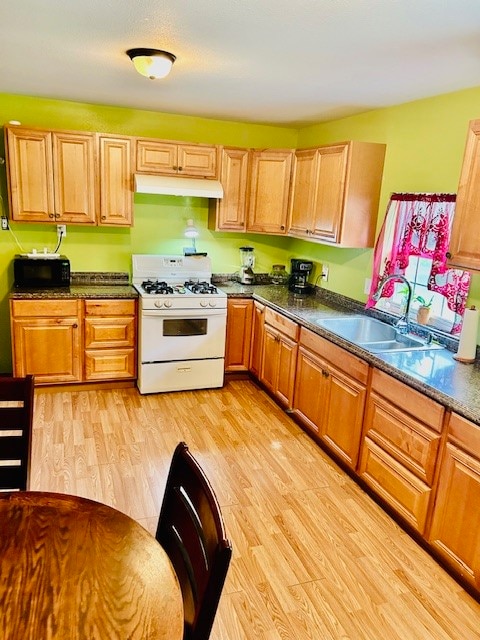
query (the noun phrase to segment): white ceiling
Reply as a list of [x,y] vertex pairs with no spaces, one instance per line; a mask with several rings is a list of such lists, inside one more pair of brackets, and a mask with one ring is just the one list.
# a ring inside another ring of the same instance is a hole
[[[369,110],[480,85],[480,0],[2,0],[0,7],[0,92],[129,107],[220,119],[294,126],[333,119]],[[152,81],[137,74],[125,51],[133,47],[163,48],[178,56],[171,74],[167,79]]]

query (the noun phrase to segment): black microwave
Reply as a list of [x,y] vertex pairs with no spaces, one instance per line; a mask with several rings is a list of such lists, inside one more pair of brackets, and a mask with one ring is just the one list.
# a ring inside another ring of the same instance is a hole
[[35,254],[30,256],[20,255],[14,256],[14,286],[17,288],[37,288],[68,287],[70,284],[70,262],[64,255],[49,255]]

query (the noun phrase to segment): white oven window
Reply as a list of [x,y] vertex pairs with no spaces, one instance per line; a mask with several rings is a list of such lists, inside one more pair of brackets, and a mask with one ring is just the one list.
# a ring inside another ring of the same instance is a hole
[[170,337],[201,336],[207,334],[208,323],[206,318],[163,318],[163,337]]

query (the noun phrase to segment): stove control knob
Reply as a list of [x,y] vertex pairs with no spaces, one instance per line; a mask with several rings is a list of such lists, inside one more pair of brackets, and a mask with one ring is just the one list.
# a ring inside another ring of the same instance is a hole
[[205,300],[200,300],[200,306],[204,308],[208,306],[208,302]]
[[163,302],[157,300],[154,302],[154,306],[158,308],[162,308],[163,306]]
[[213,300],[209,301],[209,306],[213,308],[216,307],[216,301],[211,301]]
[[172,306],[172,301],[170,300],[166,300],[164,303],[165,308],[171,308]]

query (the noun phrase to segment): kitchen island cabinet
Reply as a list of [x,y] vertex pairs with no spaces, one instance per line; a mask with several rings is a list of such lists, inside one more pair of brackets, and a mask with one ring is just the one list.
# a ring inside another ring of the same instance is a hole
[[449,251],[447,255],[449,265],[453,268],[460,268],[469,270],[480,271],[480,237],[478,233],[478,212],[480,201],[480,120],[474,120],[469,123],[468,134],[459,184],[449,246]]
[[435,550],[451,568],[477,590],[480,590],[480,428],[459,415],[452,413],[449,420],[446,445],[440,468],[439,481],[432,521],[428,539]]
[[7,159],[7,171],[11,214],[12,220],[28,222],[47,222],[69,224],[95,224],[96,215],[95,134],[82,132],[62,131],[48,131],[11,126],[5,128],[5,135]]
[[291,408],[293,403],[293,396],[298,345],[299,325],[273,310],[266,307],[264,320],[263,343],[260,376],[260,380],[270,392],[274,395],[281,405],[287,408]]
[[369,369],[368,364],[360,359],[303,327],[300,331],[293,410],[295,415],[315,436],[319,437],[329,450],[355,471],[359,453]]
[[424,533],[430,506],[445,412],[442,406],[381,371],[373,369],[371,389],[368,397],[361,457],[358,472],[361,478],[407,522],[420,533]]
[[82,303],[78,300],[10,300],[13,356],[13,375],[21,377],[30,374],[35,375],[35,384],[47,384],[80,382],[82,378]]
[[289,214],[288,235],[312,241],[339,246],[365,248],[374,246],[376,224],[386,145],[352,141],[332,145],[327,145],[312,149],[298,150],[295,154],[293,174],[293,190]]

